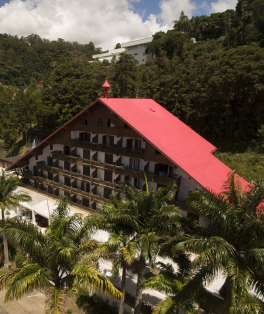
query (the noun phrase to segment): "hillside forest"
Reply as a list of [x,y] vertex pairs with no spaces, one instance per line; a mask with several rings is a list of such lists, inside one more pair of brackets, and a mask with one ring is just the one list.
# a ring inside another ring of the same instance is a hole
[[[137,98],[152,98],[217,147],[223,152],[238,153],[250,150],[258,154],[264,154],[264,2],[260,0],[239,0],[234,10],[189,18],[182,12],[178,20],[174,20],[174,28],[166,32],[159,32],[153,35],[153,41],[147,45],[148,58],[146,64],[138,65],[136,60],[128,54],[122,54],[119,60],[105,61],[101,63],[92,59],[92,55],[102,52],[101,48],[96,48],[92,42],[84,45],[76,42],[68,42],[61,39],[50,41],[35,34],[20,38],[6,34],[0,34],[0,63],[1,67],[0,78],[0,132],[4,147],[12,155],[20,154],[18,140],[22,138],[26,146],[36,134],[44,138],[80,111],[99,97],[105,97],[101,86],[107,77],[111,87],[108,97]],[[246,179],[255,179],[254,174]]]

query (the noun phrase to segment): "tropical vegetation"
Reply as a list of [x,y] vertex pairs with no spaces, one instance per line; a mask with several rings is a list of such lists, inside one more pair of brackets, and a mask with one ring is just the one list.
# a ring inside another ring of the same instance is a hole
[[135,259],[136,247],[135,242],[132,241],[134,236],[129,233],[126,233],[124,229],[121,232],[117,225],[116,231],[119,231],[119,233],[112,232],[109,237],[107,243],[103,243],[99,246],[98,251],[105,252],[114,252],[116,253],[110,257],[115,257],[114,260],[112,270],[112,276],[115,277],[119,275],[120,268],[122,269],[121,288],[121,292],[123,296],[121,297],[119,307],[119,314],[123,314],[124,312],[125,297],[126,289],[126,283],[127,267],[132,265]]
[[204,288],[204,283],[211,283],[220,274],[224,276],[225,280],[223,285],[219,292],[224,301],[221,305],[221,311],[225,313],[262,313],[263,309],[264,283],[263,271],[264,263],[264,227],[263,212],[264,186],[263,182],[253,184],[243,192],[237,175],[231,173],[228,181],[220,194],[215,194],[211,191],[204,190],[191,192],[187,198],[187,202],[191,209],[205,220],[205,225],[194,223],[188,225],[184,234],[175,237],[170,244],[174,241],[174,249],[197,254],[190,266],[191,272],[188,279],[177,295],[180,300],[188,299],[193,301]]
[[57,208],[50,217],[50,224],[45,234],[33,224],[18,220],[7,219],[3,225],[3,229],[9,242],[17,248],[27,259],[22,267],[9,269],[4,267],[0,271],[0,289],[6,288],[5,301],[21,298],[27,292],[35,288],[45,288],[46,300],[46,313],[62,313],[64,305],[65,287],[69,289],[74,287],[90,293],[96,292],[120,298],[122,295],[113,285],[108,278],[103,275],[96,267],[94,255],[90,254],[96,247],[96,242],[90,238],[93,231],[95,222],[93,218],[85,218],[80,214],[75,214],[71,216],[67,207],[67,198],[63,197],[60,200]]
[[174,205],[170,203],[175,197],[175,186],[171,185],[158,189],[156,193],[153,189],[149,190],[147,180],[146,181],[146,191],[140,191],[128,183],[123,184],[124,191],[126,195],[126,199],[118,200],[114,197],[111,199],[109,204],[105,205],[103,210],[107,215],[105,225],[106,230],[121,231],[126,234],[127,237],[123,239],[121,237],[125,234],[120,233],[120,238],[115,236],[116,243],[121,242],[121,259],[115,262],[113,267],[129,264],[134,254],[134,250],[138,254],[139,258],[137,276],[138,274],[137,286],[135,294],[135,314],[140,314],[142,302],[142,284],[144,280],[145,267],[147,261],[154,267],[157,254],[159,250],[160,236],[175,231],[180,228],[181,211]]
[[[15,191],[20,183],[19,177],[15,176],[9,176],[8,178],[3,170],[0,176],[0,206],[2,221],[4,221],[5,217],[5,212],[6,210],[11,208],[11,207],[16,209],[19,204],[19,202],[24,201],[22,202],[27,202],[31,200],[31,198],[27,193],[19,192]],[[3,230],[2,235],[3,233],[3,240],[4,252],[5,264],[7,268],[9,265],[9,260],[8,243],[5,232]]]

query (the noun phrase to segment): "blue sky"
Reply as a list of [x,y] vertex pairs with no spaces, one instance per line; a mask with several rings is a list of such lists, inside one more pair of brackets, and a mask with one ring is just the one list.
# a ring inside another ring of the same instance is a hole
[[77,41],[81,43],[87,43],[91,41],[98,47],[105,49],[113,49],[117,42],[124,42],[141,38],[149,37],[158,31],[166,31],[173,28],[173,21],[178,19],[182,9],[189,18],[197,15],[206,14],[208,15],[214,12],[221,12],[227,9],[234,9],[236,4],[237,0],[122,0],[12,0],[10,1],[0,0],[0,32],[13,35],[24,36],[34,33],[51,40],[62,38],[68,41]]
[[[154,14],[157,15],[161,12],[159,6],[160,0],[142,0],[138,2],[134,2],[133,5],[135,7],[135,11],[139,13],[143,18],[144,22],[147,19],[150,14]],[[194,15],[199,15],[203,14],[207,15],[211,13],[206,10],[207,9],[205,8],[210,6],[210,1],[196,0],[197,1],[192,1],[197,4],[197,9],[194,13]],[[188,17],[191,18],[191,16]]]

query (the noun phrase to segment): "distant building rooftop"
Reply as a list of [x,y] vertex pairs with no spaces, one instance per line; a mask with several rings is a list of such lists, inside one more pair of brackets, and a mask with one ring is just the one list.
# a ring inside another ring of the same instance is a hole
[[132,41],[124,43],[121,43],[121,47],[124,48],[132,46],[140,45],[148,43],[152,41],[153,39],[153,37],[147,37],[149,38],[145,38]]

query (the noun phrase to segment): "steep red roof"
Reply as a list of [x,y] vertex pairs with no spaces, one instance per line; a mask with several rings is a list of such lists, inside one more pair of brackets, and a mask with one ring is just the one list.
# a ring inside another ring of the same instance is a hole
[[[153,100],[149,99],[140,99],[100,98],[99,101],[107,107],[129,125],[144,138],[165,155],[172,163],[177,165],[199,184],[205,188],[210,189],[217,193],[221,192],[223,183],[228,179],[228,173],[232,170],[211,154],[215,149],[215,147]],[[98,99],[91,104],[50,135],[42,142],[12,165],[8,169],[24,166],[35,150],[44,148],[47,144],[47,140],[66,126],[74,121],[90,107],[98,104]],[[244,179],[240,178],[243,190],[249,184]]]
[[[165,155],[170,160],[181,168],[191,177],[202,186],[210,189],[217,193],[221,192],[223,183],[227,180],[227,175],[232,170],[211,154],[215,149],[215,147],[153,100],[149,99],[127,99],[101,98],[100,101],[104,103],[109,109],[124,120],[144,138]],[[240,178],[243,189],[249,184],[244,179]]]

